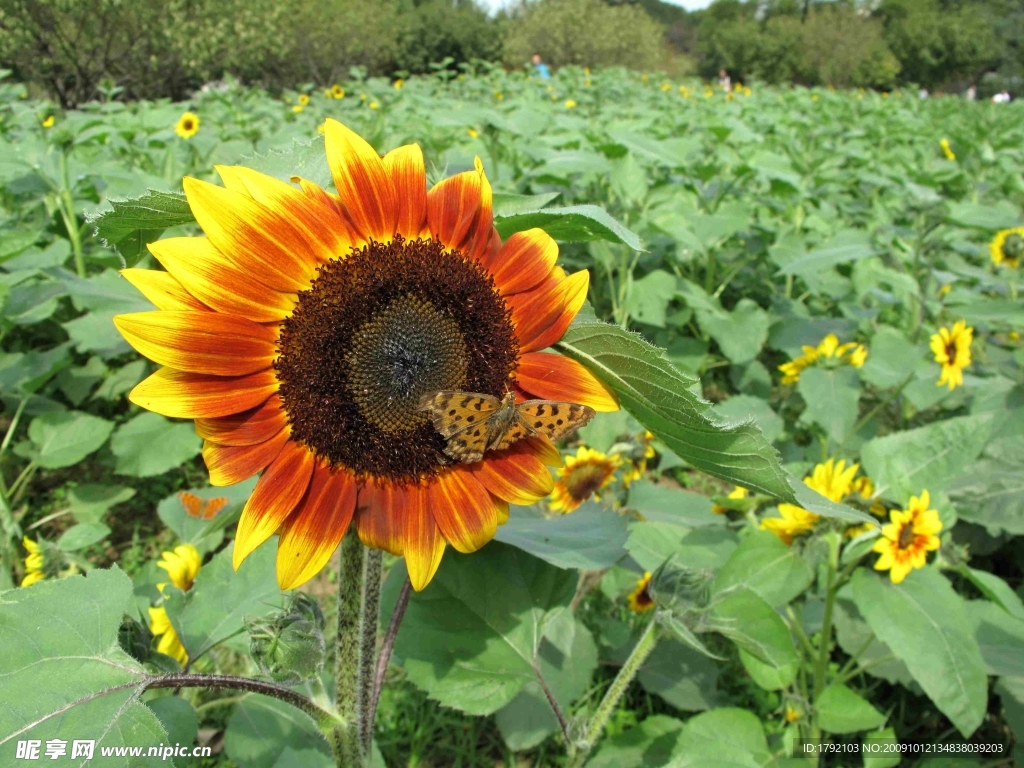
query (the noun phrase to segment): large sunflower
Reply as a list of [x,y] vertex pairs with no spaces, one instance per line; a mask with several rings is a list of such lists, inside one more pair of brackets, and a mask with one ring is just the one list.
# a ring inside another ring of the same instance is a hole
[[610,412],[618,408],[615,398],[581,364],[544,350],[560,338],[586,299],[588,272],[567,275],[556,264],[558,245],[540,228],[512,235],[503,244],[493,225],[491,189],[481,166],[426,188],[423,154],[417,145],[402,146],[381,158],[363,139],[333,119],[325,122],[326,154],[338,194],[301,179],[296,187],[242,167],[217,167],[224,187],[186,177],[183,189],[205,237],[166,238],[148,247],[167,272],[129,269],[122,273],[158,307],[158,311],[118,316],[116,326],[137,350],[163,367],[131,391],[132,402],[166,416],[195,419],[213,485],[228,485],[263,471],[239,521],[234,550],[235,566],[272,535],[278,532],[278,580],[283,589],[307,582],[326,563],[353,520],[364,544],[405,556],[412,585],[419,591],[431,580],[448,542],[461,553],[480,549],[507,518],[509,503],[529,504],[550,494],[553,482],[546,465],[560,465],[558,451],[540,438],[527,438],[474,464],[453,464],[419,403],[422,395],[442,389],[563,400]]

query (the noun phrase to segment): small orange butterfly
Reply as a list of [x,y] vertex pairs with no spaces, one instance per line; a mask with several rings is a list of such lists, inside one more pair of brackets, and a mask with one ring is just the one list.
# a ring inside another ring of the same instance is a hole
[[429,413],[433,426],[446,441],[445,454],[462,463],[474,463],[481,460],[486,451],[503,450],[519,440],[529,436],[542,436],[554,441],[585,425],[596,412],[586,405],[544,400],[529,400],[516,405],[514,393],[508,392],[502,400],[486,394],[454,391],[441,391],[423,396],[419,408]]
[[178,495],[179,499],[182,505],[189,517],[205,520],[210,520],[215,516],[229,503],[229,499],[222,497],[218,497],[203,501],[197,496],[191,493],[182,491]]

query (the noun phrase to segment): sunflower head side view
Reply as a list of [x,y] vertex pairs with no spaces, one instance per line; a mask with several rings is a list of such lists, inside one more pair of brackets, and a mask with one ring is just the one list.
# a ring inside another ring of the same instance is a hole
[[303,179],[295,186],[243,167],[216,167],[224,186],[186,177],[183,184],[187,200],[205,236],[168,238],[148,246],[165,271],[132,268],[122,272],[158,309],[116,317],[117,328],[135,349],[163,367],[130,392],[134,404],[169,417],[195,419],[212,485],[229,485],[263,472],[238,521],[234,566],[274,534],[279,534],[277,565],[279,585],[288,590],[304,583],[323,567],[353,522],[363,544],[404,556],[413,588],[423,590],[437,570],[447,544],[466,554],[484,546],[508,517],[509,504],[530,504],[550,494],[554,483],[548,467],[561,465],[560,453],[545,439],[531,436],[471,464],[454,463],[419,403],[431,391],[456,390],[578,403],[602,412],[618,409],[616,398],[587,370],[573,360],[543,350],[558,341],[586,300],[589,273],[566,274],[557,264],[558,244],[540,228],[517,233],[502,242],[493,224],[492,192],[481,163],[428,189],[420,146],[402,146],[380,157],[366,141],[331,118],[324,125],[327,157],[337,194]]

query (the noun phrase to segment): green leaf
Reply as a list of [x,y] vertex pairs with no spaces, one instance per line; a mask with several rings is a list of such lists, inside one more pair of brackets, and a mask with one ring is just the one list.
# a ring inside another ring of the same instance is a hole
[[68,493],[68,503],[75,518],[80,523],[99,522],[107,510],[132,498],[136,493],[135,489],[116,485],[84,484],[70,489]]
[[665,523],[693,528],[704,527],[720,527],[725,525],[726,519],[711,512],[711,502],[708,497],[695,493],[683,490],[671,485],[655,484],[645,480],[631,482],[629,489],[628,506],[641,514],[646,522]]
[[561,192],[550,192],[532,195],[524,195],[494,192],[493,197],[493,214],[495,218],[505,218],[542,209],[559,196]]
[[726,428],[719,427],[707,403],[693,396],[689,390],[695,380],[675,369],[660,351],[636,335],[604,323],[580,323],[570,327],[557,346],[560,351],[589,369],[618,395],[623,405],[640,423],[659,437],[682,459],[716,477],[778,498],[791,499],[793,494],[775,451],[756,427],[749,425]]
[[967,304],[958,305],[954,308],[957,314],[971,324],[990,324],[1020,328],[1024,327],[1024,309],[1019,301],[980,299]]
[[856,370],[848,366],[835,369],[812,367],[802,372],[797,385],[798,389],[806,404],[806,408],[801,416],[801,422],[816,424],[822,428],[832,441],[841,445],[852,431],[857,419],[859,399],[861,393]]
[[84,548],[100,541],[110,534],[111,530],[108,526],[101,523],[81,523],[73,526],[65,531],[57,541],[58,546],[65,552],[73,552]]
[[1014,617],[994,603],[984,600],[973,600],[964,602],[968,620],[974,628],[974,635],[989,675],[1015,677],[1024,677],[1024,620]]
[[761,768],[772,760],[763,726],[757,716],[748,711],[737,708],[719,708],[696,716],[687,721],[674,751],[676,758],[667,764],[666,768]]
[[[983,458],[973,463],[968,463],[948,485],[948,495],[957,506],[959,518],[984,526],[993,535],[1001,531],[1017,535],[1024,534],[1024,462],[994,458]],[[1001,419],[993,423],[999,426]]]
[[282,148],[272,148],[265,154],[246,155],[241,164],[285,182],[290,182],[293,176],[298,176],[313,182],[326,189],[333,187],[333,179],[327,159],[323,136],[316,136],[311,140],[293,140],[291,144]]
[[859,370],[861,379],[881,389],[890,389],[901,385],[912,371],[912,365],[923,355],[918,347],[909,341],[898,331],[888,326],[884,326],[871,338],[868,358]]
[[993,231],[1019,226],[1021,222],[1020,212],[1013,204],[1005,200],[1000,200],[994,204],[982,204],[953,202],[949,204],[949,212],[946,217],[949,222],[965,227]]
[[757,685],[766,690],[782,690],[788,687],[794,681],[799,667],[799,663],[789,664],[778,668],[763,662],[756,657],[741,648],[738,655],[744,668]]
[[876,254],[869,233],[860,230],[846,229],[836,234],[830,241],[819,248],[788,263],[777,271],[775,275],[811,275],[839,264],[866,258]]
[[179,466],[199,454],[203,441],[196,435],[192,422],[175,422],[151,412],[145,412],[122,424],[114,434],[111,443],[111,450],[117,458],[115,473],[140,477],[148,477],[162,474]]
[[822,692],[815,703],[820,726],[825,732],[843,734],[875,729],[881,726],[885,721],[885,716],[871,705],[870,703],[843,684],[833,683]]
[[769,319],[767,313],[750,298],[741,298],[730,312],[722,308],[717,298],[710,296],[694,283],[680,279],[678,286],[680,293],[695,313],[701,330],[710,335],[718,344],[722,352],[731,362],[739,364],[752,360],[760,351],[768,337]]
[[625,547],[644,570],[655,571],[663,563],[673,557],[678,564],[691,568],[700,568],[716,569],[724,563],[736,547],[736,534],[724,528],[707,528],[691,529],[672,524],[652,522],[638,522],[630,524],[630,535]]
[[784,421],[771,407],[765,400],[750,395],[738,394],[718,403],[713,408],[714,412],[722,419],[729,422],[741,422],[751,420],[761,431],[769,442],[774,442],[782,433],[784,429]]
[[149,364],[144,360],[137,360],[122,367],[108,375],[93,394],[92,400],[115,400],[125,393],[129,391],[145,377]]
[[750,588],[737,587],[714,597],[712,604],[713,628],[734,642],[738,648],[746,651],[760,660],[777,668],[782,668],[797,663],[798,657],[788,627],[772,606]]
[[674,754],[676,746],[684,724],[675,718],[660,714],[649,716],[636,726],[623,732],[608,736],[600,742],[596,751],[587,763],[587,768],[660,768],[668,763]]
[[630,285],[626,306],[631,318],[637,322],[661,328],[665,328],[667,307],[676,294],[676,276],[659,269],[652,271]]
[[866,667],[865,674],[884,679],[892,683],[899,683],[913,690],[918,688],[905,664],[897,658],[889,647],[875,636],[870,627],[860,614],[852,599],[852,590],[845,586],[840,592],[841,597],[835,601],[833,617],[837,641],[842,650],[850,656],[859,655],[860,664]]
[[[116,639],[123,614],[131,609],[132,583],[124,573],[115,568],[110,570],[93,569],[87,576],[73,576],[0,593],[2,619],[0,623],[0,677],[4,682],[4,706],[0,708],[0,744],[18,739],[65,740],[70,747],[74,739],[96,739],[95,755],[104,747],[149,746],[167,742],[167,736],[158,719],[137,699],[147,673],[137,662],[122,651]],[[109,758],[107,764],[134,768],[138,763],[130,758]]]
[[904,504],[911,495],[919,495],[925,488],[933,495],[939,491],[949,488],[957,477],[981,452],[988,440],[993,420],[990,414],[959,417],[933,423],[916,429],[899,432],[868,442],[861,450],[861,460],[865,473],[875,482],[877,493]]
[[73,412],[52,412],[43,414],[33,419],[29,426],[28,434],[38,454],[36,461],[42,468],[55,469],[70,466],[80,461],[100,448],[107,440],[114,428],[114,423],[85,413],[72,411]]
[[759,595],[772,607],[778,607],[786,604],[803,592],[810,584],[813,578],[811,570],[799,555],[769,531],[752,530],[740,543],[716,575],[712,593],[718,596],[735,589],[749,589]]
[[1010,615],[1024,621],[1024,603],[1018,595],[1004,580],[991,573],[964,565],[959,568],[959,572],[973,583],[986,598],[999,606]]
[[223,537],[223,529],[228,521],[234,521],[238,512],[252,493],[258,478],[254,476],[246,481],[230,486],[199,488],[188,489],[188,492],[207,502],[215,499],[228,500],[221,510],[210,522],[188,515],[178,492],[163,499],[157,507],[157,513],[163,523],[175,533],[181,543],[191,543],[202,553],[218,547]]
[[125,260],[127,266],[133,266],[144,252],[146,244],[159,238],[163,231],[172,227],[196,223],[183,193],[150,190],[138,198],[121,200],[109,199],[111,209],[90,217],[90,221],[95,227],[95,233],[108,247],[117,251]]
[[627,554],[624,547],[627,537],[627,518],[615,511],[590,501],[571,513],[551,519],[529,516],[514,510],[507,523],[498,528],[495,539],[519,548],[560,568],[575,568],[585,570],[599,570],[609,567]]
[[175,630],[192,660],[239,631],[243,625],[242,619],[263,616],[283,604],[283,594],[278,587],[276,577],[276,541],[272,539],[249,555],[236,572],[232,566],[233,544],[219,553],[208,563],[203,566],[188,593],[168,590],[169,594],[164,603]]
[[675,639],[666,639],[659,642],[638,673],[637,679],[647,692],[659,696],[672,706],[684,711],[700,711],[710,709],[721,703],[725,697],[717,690],[718,668],[712,660]]
[[[898,742],[893,728],[889,727],[882,730],[872,732],[865,735],[862,742],[863,762],[864,768],[896,768],[902,759],[898,749]],[[868,744],[873,751],[869,753],[867,750]]]
[[[435,576],[426,589],[412,595],[394,648],[411,681],[439,703],[473,714],[490,714],[509,704],[526,685],[535,680],[532,662],[550,613],[565,609],[576,589],[577,573],[558,569],[515,548],[495,541],[473,556],[447,552]],[[394,566],[389,574],[382,603],[382,617],[389,616],[405,573],[404,566]]]
[[[181,696],[168,695],[149,700],[146,704],[158,718],[168,736],[168,745],[177,744],[187,746],[195,743],[198,730],[198,715],[189,701]],[[189,758],[183,757],[176,757],[171,760],[172,764],[178,768],[187,768]]]
[[30,247],[37,242],[42,234],[40,230],[0,230],[0,264],[16,256]]
[[513,233],[539,227],[543,229],[554,239],[566,242],[582,242],[601,240],[623,244],[637,251],[644,251],[639,237],[614,219],[600,207],[593,205],[578,205],[574,206],[520,212],[503,218],[496,218],[494,223],[501,237],[505,239]]
[[984,720],[987,702],[987,681],[984,663],[961,600],[949,583],[934,567],[912,571],[900,584],[893,584],[886,578],[862,568],[855,571],[852,581],[853,594],[857,607],[877,637],[889,647],[906,665],[917,682],[929,697],[967,739]]
[[251,768],[274,768],[279,758],[287,750],[303,751],[308,750],[330,755],[329,746],[313,720],[305,713],[277,699],[248,693],[236,706],[227,726],[224,737],[225,751],[235,765]]

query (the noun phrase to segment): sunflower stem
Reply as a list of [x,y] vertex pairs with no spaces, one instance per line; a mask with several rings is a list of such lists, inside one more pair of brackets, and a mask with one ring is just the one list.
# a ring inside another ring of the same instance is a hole
[[375,720],[375,716],[389,661],[405,611],[408,605],[411,592],[411,581],[406,577],[397,600],[379,653],[373,683],[372,696],[368,713],[368,721],[372,724]]
[[582,768],[622,696],[654,648],[658,639],[657,622],[651,621],[646,628],[609,688],[594,714],[586,725],[583,739],[577,743],[568,743],[569,757],[568,768]]
[[365,762],[359,736],[361,729],[359,683],[361,640],[361,615],[363,592],[365,549],[354,530],[350,530],[342,541],[340,570],[338,582],[338,607],[335,670],[335,692],[336,706],[341,722],[332,729],[329,737],[338,768],[360,768]]
[[377,656],[377,641],[380,613],[380,602],[382,563],[382,551],[378,549],[366,549],[364,564],[363,595],[360,622],[359,699],[359,733],[364,754],[369,755],[372,746],[373,728],[374,686]]

